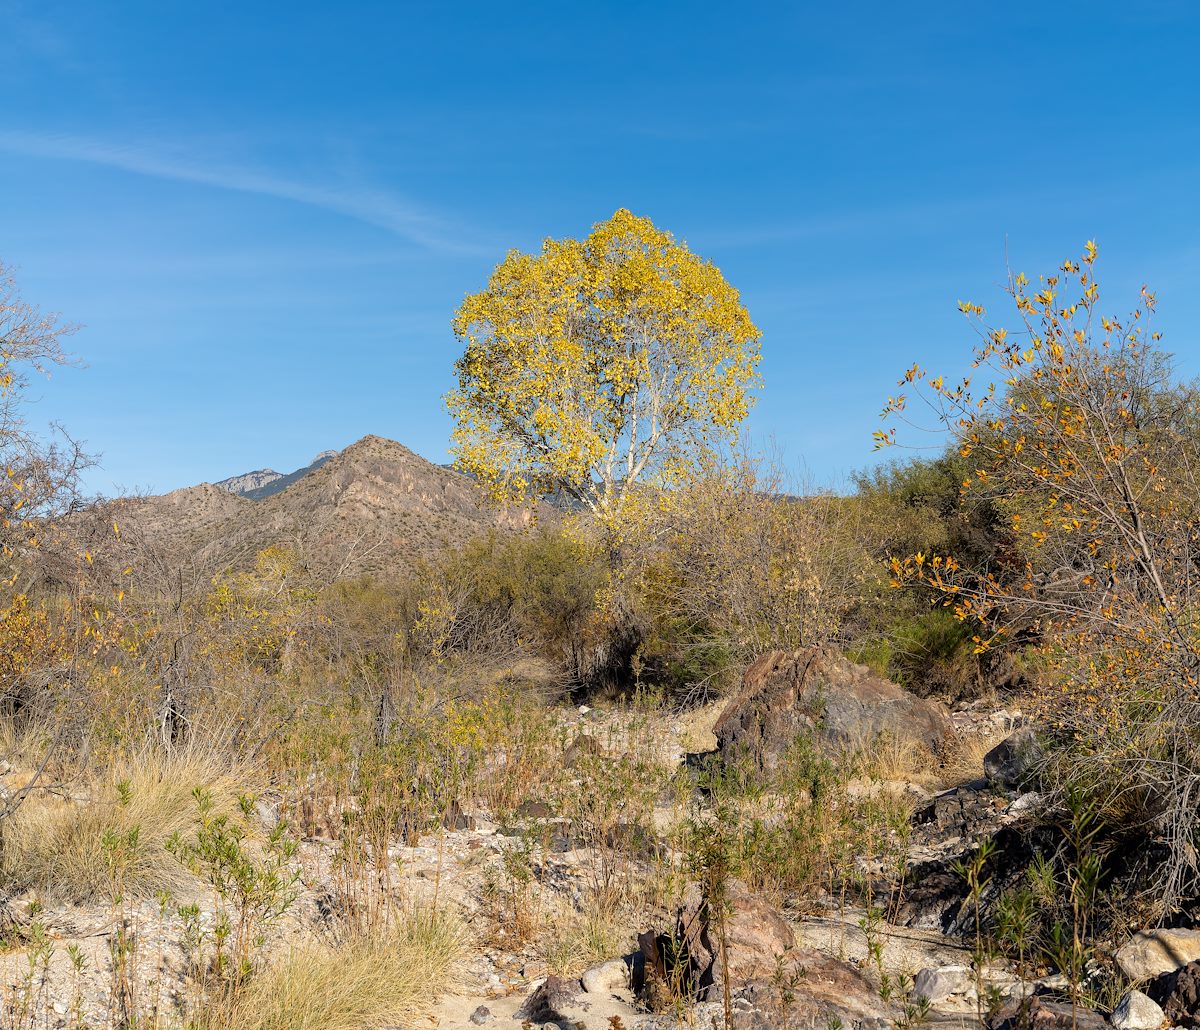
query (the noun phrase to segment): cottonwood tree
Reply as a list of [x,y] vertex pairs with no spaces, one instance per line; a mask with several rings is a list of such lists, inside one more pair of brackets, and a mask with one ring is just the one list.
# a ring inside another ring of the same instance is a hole
[[546,240],[538,256],[512,252],[496,267],[485,290],[466,297],[453,320],[453,330],[466,349],[455,365],[459,385],[446,398],[456,422],[453,451],[458,465],[502,501],[559,491],[602,518],[615,519],[642,485],[669,488],[693,473],[701,456],[731,436],[746,416],[758,384],[759,334],[738,294],[717,268],[647,220],[620,209],[583,239]]
[[[984,650],[1021,627],[1033,627],[1041,638],[1051,688],[1044,699],[1048,725],[1074,781],[1094,792],[1109,816],[1166,839],[1172,858],[1163,869],[1162,898],[1168,901],[1195,880],[1200,812],[1200,397],[1195,386],[1179,381],[1149,324],[1157,301],[1144,286],[1137,309],[1124,320],[1102,315],[1094,272],[1097,250],[1090,242],[1082,256],[1032,288],[1024,275],[1012,276],[1007,288],[1022,323],[1019,332],[993,326],[977,303],[959,305],[981,333],[971,375],[954,383],[914,365],[901,383],[917,387],[955,439],[970,470],[961,485],[965,493],[994,499],[1004,513],[1024,560],[1005,572],[962,569],[953,555],[918,554],[892,560],[896,584],[915,581],[931,585],[959,617],[976,626],[976,647]],[[888,401],[887,414],[907,412],[910,401],[904,394]],[[894,429],[876,434],[885,445],[894,439]]]

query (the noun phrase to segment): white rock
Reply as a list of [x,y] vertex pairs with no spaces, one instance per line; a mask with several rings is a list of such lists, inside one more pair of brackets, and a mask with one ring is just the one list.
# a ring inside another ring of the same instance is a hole
[[1141,991],[1131,990],[1122,999],[1111,1015],[1111,1023],[1118,1030],[1159,1030],[1165,1019],[1165,1015],[1161,1007]]
[[913,994],[918,997],[925,997],[930,1003],[937,1004],[955,995],[967,995],[975,990],[975,974],[970,967],[962,965],[924,968],[914,978]]
[[268,831],[273,830],[278,826],[281,817],[278,806],[260,798],[254,802],[255,813],[261,823]]
[[582,974],[581,979],[584,991],[594,994],[612,994],[629,989],[629,974],[625,962],[620,959],[613,959],[592,966]]
[[1027,792],[1016,798],[1006,809],[1005,814],[1009,816],[1015,816],[1025,814],[1036,810],[1044,805],[1044,795],[1036,792]]
[[1115,956],[1117,963],[1128,978],[1134,982],[1148,980],[1167,972],[1171,972],[1200,958],[1200,931],[1185,929],[1159,929],[1140,932],[1118,950]]

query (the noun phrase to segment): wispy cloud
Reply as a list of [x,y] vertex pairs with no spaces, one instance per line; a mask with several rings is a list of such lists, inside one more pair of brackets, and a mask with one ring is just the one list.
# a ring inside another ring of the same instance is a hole
[[330,211],[383,229],[424,248],[445,253],[480,253],[479,244],[465,239],[441,218],[389,191],[352,185],[332,185],[310,182],[235,163],[217,161],[178,151],[157,150],[141,145],[118,144],[90,138],[64,134],[0,131],[0,151],[23,156],[93,164],[156,178],[281,199]]

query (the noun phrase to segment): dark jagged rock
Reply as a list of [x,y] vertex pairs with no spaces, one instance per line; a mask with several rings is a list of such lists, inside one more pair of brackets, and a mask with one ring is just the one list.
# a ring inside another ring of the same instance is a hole
[[974,907],[967,904],[969,891],[958,866],[971,858],[986,839],[995,845],[984,874],[987,886],[979,902],[986,911],[1004,890],[1016,883],[1037,853],[1052,854],[1062,838],[1056,829],[1045,822],[1043,806],[1023,800],[1032,794],[1014,800],[986,789],[986,783],[949,790],[929,800],[914,813],[912,855],[897,921],[903,925],[957,933],[969,930],[974,918]]
[[995,832],[1001,824],[1000,817],[1011,802],[1010,798],[995,794],[974,784],[943,791],[918,808],[912,818],[912,823],[920,836],[928,837],[931,841],[952,838],[975,840]]
[[552,1023],[568,1020],[570,1016],[568,1010],[572,1009],[583,990],[580,980],[566,979],[551,975],[546,979],[544,983],[535,989],[514,1015],[515,1019],[526,1020],[536,1023]]
[[1161,975],[1145,988],[1145,993],[1162,1007],[1169,1025],[1200,1030],[1200,960],[1196,960],[1177,970]]

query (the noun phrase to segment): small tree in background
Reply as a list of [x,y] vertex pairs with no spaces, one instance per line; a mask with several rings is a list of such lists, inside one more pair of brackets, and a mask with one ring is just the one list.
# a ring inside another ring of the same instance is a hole
[[760,335],[737,294],[715,267],[645,219],[621,209],[582,240],[546,240],[539,256],[511,252],[495,269],[485,291],[466,297],[453,320],[454,332],[467,348],[455,365],[459,385],[446,398],[456,422],[453,450],[458,466],[476,477],[498,500],[561,492],[598,516],[611,519],[626,508],[632,492],[641,485],[671,488],[693,472],[702,456],[729,438],[747,415],[756,385]]
[[14,586],[16,573],[13,561],[19,553],[37,545],[37,521],[69,510],[77,499],[78,475],[88,462],[80,447],[64,435],[62,444],[47,443],[29,429],[25,416],[30,373],[48,374],[51,368],[69,363],[61,340],[75,329],[58,321],[56,317],[43,314],[23,300],[9,271],[0,261],[0,576]]
[[[1155,297],[1143,287],[1139,307],[1123,321],[1103,316],[1094,271],[1097,249],[1090,242],[1080,261],[1067,261],[1035,291],[1023,275],[1011,276],[1007,290],[1023,323],[1021,333],[991,326],[979,304],[959,305],[981,332],[971,375],[953,384],[914,365],[902,380],[921,391],[969,464],[962,490],[994,499],[1007,517],[1023,560],[1006,574],[964,571],[953,555],[918,554],[892,560],[896,584],[917,581],[933,587],[960,619],[976,626],[975,647],[985,650],[1020,626],[1038,632],[1049,664],[1047,721],[1055,742],[1070,754],[1069,776],[1095,794],[1111,818],[1164,837],[1173,856],[1163,869],[1162,897],[1170,902],[1197,874],[1196,834],[1200,820],[1200,468],[1200,399],[1194,386],[1179,382],[1148,323],[1155,310]],[[909,403],[904,395],[890,399],[885,415],[905,412]],[[876,434],[882,445],[894,441],[893,430]]]

